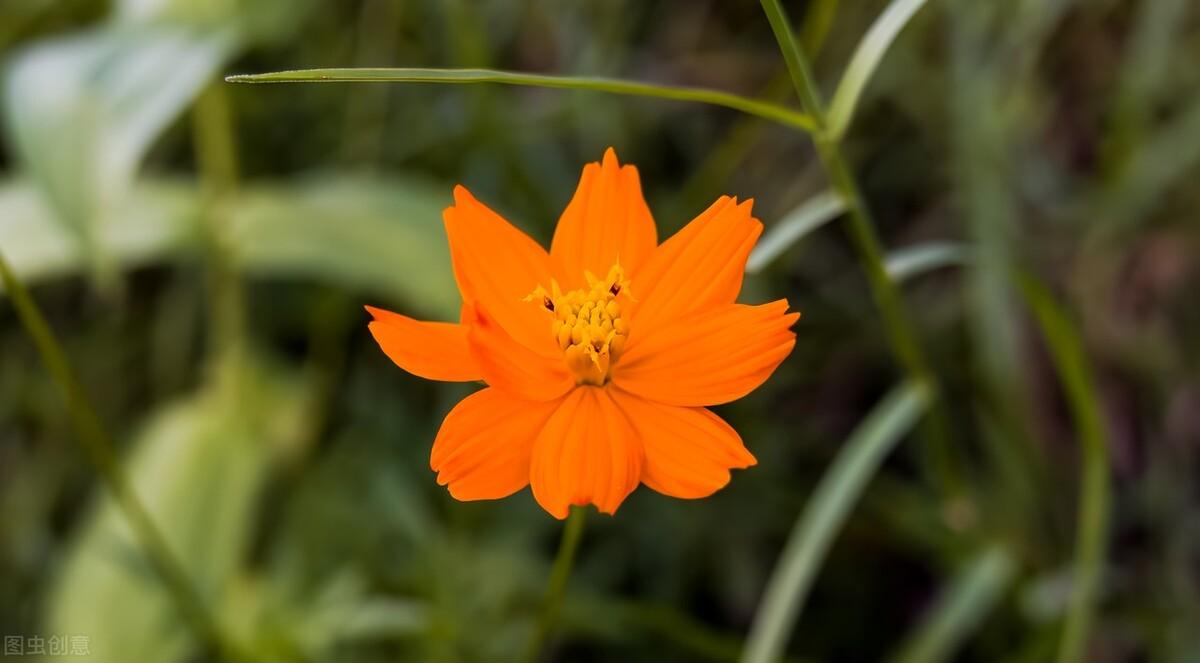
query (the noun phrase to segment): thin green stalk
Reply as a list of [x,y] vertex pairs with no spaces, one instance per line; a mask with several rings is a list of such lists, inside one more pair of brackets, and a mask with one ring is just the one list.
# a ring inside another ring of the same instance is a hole
[[526,657],[528,663],[536,663],[541,659],[545,646],[557,620],[568,580],[572,570],[587,515],[586,507],[573,506],[564,525],[564,529],[557,554],[553,564],[537,627]]
[[811,498],[792,531],[769,581],[741,658],[742,663],[773,663],[781,659],[786,644],[819,568],[843,523],[888,453],[920,417],[933,398],[927,383],[910,380],[891,391],[856,428],[814,490]]
[[[838,141],[826,134],[827,122],[826,114],[816,82],[779,0],[761,0],[761,4],[779,45],[803,109],[815,124],[814,141],[817,153],[834,189],[846,205],[847,230],[864,269],[874,299],[881,313],[889,341],[901,365],[913,380],[935,384],[935,377],[918,343],[914,328],[903,305],[898,287],[887,271],[884,255],[874,222],[856,181],[845,160]],[[935,407],[926,422],[927,437],[930,441],[926,454],[931,473],[940,480],[946,493],[952,495],[961,493],[962,489],[947,431],[946,417],[939,407]]]
[[202,185],[203,194],[201,214],[203,230],[207,244],[210,342],[216,355],[240,353],[244,342],[244,299],[241,281],[229,242],[229,221],[228,200],[234,194],[239,176],[233,120],[227,92],[223,86],[214,84],[205,89],[196,102],[193,114],[193,138],[195,145],[197,167]]
[[394,82],[460,84],[485,83],[565,89],[574,89],[702,103],[730,108],[808,132],[817,128],[812,117],[780,105],[721,91],[699,88],[670,86],[608,78],[546,75],[483,69],[375,68],[331,68],[327,69],[295,70],[249,75],[230,75],[224,80],[233,83],[344,82]]
[[1028,275],[1023,275],[1018,283],[1036,319],[1063,386],[1079,438],[1082,473],[1077,521],[1074,579],[1066,620],[1057,656],[1058,663],[1076,663],[1083,660],[1088,634],[1094,619],[1105,558],[1110,504],[1110,467],[1107,432],[1104,426],[1099,397],[1096,392],[1088,359],[1076,329],[1043,285]]
[[55,335],[31,296],[0,254],[0,279],[24,328],[33,341],[46,368],[60,389],[67,404],[67,413],[76,432],[76,438],[109,490],[117,506],[121,510],[150,564],[166,588],[181,616],[200,640],[229,660],[248,660],[245,656],[224,633],[146,508],[137,495],[128,477],[120,466],[113,441],[105,429],[98,414],[88,399]]

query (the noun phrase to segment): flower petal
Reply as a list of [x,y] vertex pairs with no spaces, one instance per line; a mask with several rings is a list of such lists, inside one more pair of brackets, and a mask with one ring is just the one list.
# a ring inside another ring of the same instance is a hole
[[630,347],[636,345],[640,337],[656,326],[696,311],[734,302],[741,288],[747,258],[762,231],[762,224],[751,216],[753,200],[748,200],[739,204],[735,198],[722,197],[703,213],[656,249],[644,267],[631,278],[631,293],[637,301],[630,314]]
[[787,300],[779,300],[769,304],[754,306],[732,304],[687,316],[652,330],[629,348],[614,368],[612,380],[616,386],[634,394],[666,404],[690,406],[713,405],[735,400],[750,392],[766,380],[794,347],[795,335],[789,329],[799,317],[798,313],[787,314]]
[[703,407],[681,407],[652,402],[618,389],[611,389],[612,398],[630,420],[642,442],[645,456],[642,472],[642,482],[655,491],[674,497],[685,498],[707,497],[727,484],[730,479],[730,469],[743,469],[756,464],[756,459],[744,446],[739,434],[718,416]]
[[643,196],[637,169],[631,165],[620,166],[614,149],[608,148],[601,163],[589,163],[584,167],[577,190],[559,220],[551,246],[551,254],[564,281],[563,285],[569,288],[581,287],[584,283],[583,271],[588,270],[602,278],[619,259],[627,274],[635,274],[655,249],[657,242],[656,226]]
[[547,512],[559,519],[566,518],[570,505],[595,504],[601,512],[612,514],[639,483],[643,458],[642,446],[629,422],[604,388],[592,387],[578,387],[567,396],[545,424],[535,443],[531,466],[530,481],[535,499]]
[[454,189],[455,205],[444,210],[444,221],[450,244],[456,280],[465,301],[478,304],[505,329],[512,338],[536,352],[548,355],[561,354],[554,343],[545,311],[523,299],[539,285],[549,287],[552,274],[550,258],[540,245],[473,197],[463,186]]
[[464,324],[469,330],[467,335],[470,352],[486,383],[527,400],[538,401],[547,401],[559,398],[574,386],[575,381],[560,353],[556,356],[550,357],[537,353],[515,340],[482,308],[468,304],[464,307],[463,316]]
[[366,306],[367,310],[375,319],[367,326],[380,347],[393,362],[410,373],[427,379],[446,381],[474,381],[482,379],[482,373],[470,352],[466,328],[461,324],[419,321],[387,310]]
[[486,388],[469,396],[455,406],[445,418],[432,448],[430,463],[432,469],[437,472],[439,485],[447,485],[452,496],[462,501],[504,498],[528,485],[532,448],[539,431],[557,407],[556,402],[540,403],[524,401],[494,388]]

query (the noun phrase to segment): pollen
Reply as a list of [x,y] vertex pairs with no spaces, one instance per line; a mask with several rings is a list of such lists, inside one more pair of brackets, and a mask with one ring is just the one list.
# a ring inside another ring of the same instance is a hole
[[565,362],[576,378],[577,384],[603,385],[607,383],[612,365],[617,361],[624,349],[629,331],[627,320],[622,317],[622,307],[617,298],[629,298],[628,284],[619,262],[611,268],[603,280],[588,271],[584,271],[587,287],[563,292],[556,280],[552,280],[550,292],[540,285],[524,300],[542,305],[551,319],[550,331],[556,343],[563,352]]

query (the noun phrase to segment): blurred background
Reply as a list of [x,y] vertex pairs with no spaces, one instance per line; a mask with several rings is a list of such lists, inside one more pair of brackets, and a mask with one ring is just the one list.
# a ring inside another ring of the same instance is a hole
[[[363,303],[450,321],[459,310],[440,217],[458,182],[545,244],[583,166],[610,145],[638,168],[663,238],[724,193],[750,198],[770,232],[831,187],[806,135],[720,108],[587,92],[422,85],[228,85],[223,75],[311,67],[372,66],[488,67],[702,86],[795,103],[779,51],[758,2],[591,0],[5,0],[0,3],[0,251],[44,310],[143,499],[220,621],[262,661],[513,661],[531,636],[561,527],[525,491],[501,502],[455,503],[435,482],[427,456],[441,417],[474,386],[431,383],[397,370],[369,337]],[[788,644],[789,661],[1045,661],[1053,658],[1072,585],[1082,430],[1029,302],[1011,275],[1038,283],[1076,332],[1065,339],[1090,366],[1100,427],[1085,433],[1106,444],[1113,497],[1096,620],[1086,646],[1086,661],[1200,661],[1200,253],[1200,6],[1186,0],[931,1],[903,30],[870,82],[842,147],[874,214],[893,274],[942,388],[937,427],[918,426],[889,457],[838,535]],[[795,351],[763,389],[717,411],[737,428],[760,462],[710,499],[678,502],[641,487],[614,517],[590,517],[550,658],[563,661],[735,661],[769,576],[816,482],[865,413],[903,376],[840,218],[760,259],[742,294],[747,303],[785,297],[803,313]],[[76,439],[65,402],[6,298],[0,309],[0,634],[25,637],[88,636],[92,661],[203,661],[210,655],[181,621]],[[886,5],[879,0],[786,2],[827,97],[862,36]],[[937,655],[913,658],[946,596],[962,601],[953,635]],[[950,454],[930,473],[926,435],[941,435]]]

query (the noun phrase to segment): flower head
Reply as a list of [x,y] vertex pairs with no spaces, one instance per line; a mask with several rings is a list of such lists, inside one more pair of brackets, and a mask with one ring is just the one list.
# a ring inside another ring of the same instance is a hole
[[456,280],[464,301],[459,323],[425,322],[370,306],[370,330],[382,349],[399,367],[424,378],[446,381],[483,381],[487,386],[464,399],[446,416],[432,448],[431,467],[459,500],[500,499],[530,485],[535,499],[550,514],[563,519],[571,505],[593,504],[611,514],[640,482],[665,495],[691,499],[710,495],[730,481],[730,469],[749,467],[757,462],[730,426],[705,407],[737,400],[763,383],[793,348],[796,313],[788,313],[786,299],[756,306],[736,304],[746,260],[763,227],[751,214],[752,202],[723,197],[661,245],[634,166],[621,166],[610,148],[601,162],[586,165],[575,194],[559,220],[549,252],[458,186],[444,217]]

